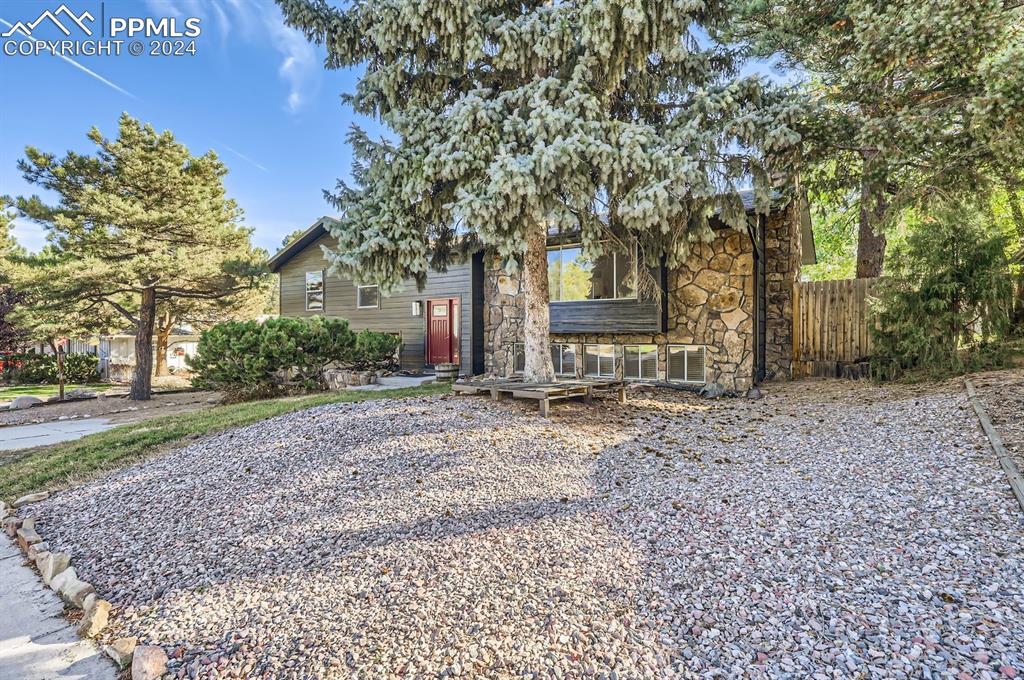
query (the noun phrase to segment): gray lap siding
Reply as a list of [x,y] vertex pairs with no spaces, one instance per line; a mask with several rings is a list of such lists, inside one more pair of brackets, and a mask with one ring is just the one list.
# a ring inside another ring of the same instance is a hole
[[[305,310],[305,274],[309,271],[327,270],[327,263],[322,254],[321,245],[334,246],[334,240],[328,234],[286,262],[279,271],[280,299],[280,313],[283,317],[306,318],[318,315],[347,319],[352,329],[357,331],[367,329],[377,331],[398,333],[402,336],[401,363],[403,369],[419,369],[425,367],[426,303],[427,299],[456,298],[460,300],[459,334],[461,367],[464,373],[472,373],[473,321],[473,284],[471,263],[455,265],[444,273],[430,273],[424,291],[419,291],[413,281],[407,281],[402,290],[380,299],[379,308],[357,309],[356,287],[352,281],[330,274],[324,276],[324,311]],[[414,300],[422,303],[421,315],[413,317],[412,308]]]

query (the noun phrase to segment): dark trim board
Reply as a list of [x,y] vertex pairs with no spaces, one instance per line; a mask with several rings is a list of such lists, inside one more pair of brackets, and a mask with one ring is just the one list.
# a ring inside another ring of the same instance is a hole
[[471,328],[472,340],[470,345],[472,358],[470,364],[472,375],[483,375],[485,370],[484,314],[485,300],[484,283],[485,279],[483,250],[473,254],[471,265]]
[[589,333],[661,333],[662,321],[662,312],[657,301],[628,300],[591,300],[568,302],[550,302],[550,332],[556,334]]

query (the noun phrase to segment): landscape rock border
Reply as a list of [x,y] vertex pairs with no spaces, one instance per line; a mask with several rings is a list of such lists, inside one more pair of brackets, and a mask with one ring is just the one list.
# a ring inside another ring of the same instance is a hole
[[1000,436],[993,426],[987,412],[978,398],[975,386],[970,379],[965,377],[964,382],[968,397],[978,417],[980,423],[1000,464],[1003,469],[1010,487],[1022,510],[1024,510],[1024,478],[1007,450]]
[[[87,638],[95,638],[106,628],[112,604],[98,596],[93,585],[79,578],[75,569],[71,566],[70,555],[49,550],[49,546],[39,534],[33,517],[17,517],[14,510],[49,498],[48,491],[23,496],[10,505],[0,500],[0,513],[5,533],[16,542],[28,560],[35,565],[45,586],[50,588],[67,604],[83,612],[77,627],[78,635]],[[160,646],[139,646],[137,638],[120,638],[102,648],[104,652],[122,670],[131,667],[131,680],[155,680],[165,674],[168,657]]]

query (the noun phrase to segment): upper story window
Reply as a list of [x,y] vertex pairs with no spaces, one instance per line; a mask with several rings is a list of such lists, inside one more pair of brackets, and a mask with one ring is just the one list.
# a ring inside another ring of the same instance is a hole
[[636,248],[627,253],[609,252],[595,258],[584,256],[581,246],[568,244],[548,247],[548,269],[549,293],[551,302],[568,301],[622,299],[635,299]]
[[369,286],[357,286],[357,308],[362,309],[379,308],[380,300],[379,288],[374,284]]
[[324,270],[305,272],[305,309],[308,311],[323,311],[325,302],[324,275]]

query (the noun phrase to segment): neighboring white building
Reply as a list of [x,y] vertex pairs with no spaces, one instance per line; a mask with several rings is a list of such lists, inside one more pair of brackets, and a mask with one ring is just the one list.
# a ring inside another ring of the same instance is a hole
[[[100,355],[101,373],[105,379],[120,382],[130,381],[135,364],[135,335],[125,333],[103,337],[100,341]],[[166,356],[168,368],[173,372],[188,370],[186,359],[197,354],[199,335],[182,333],[170,335]],[[157,363],[154,356],[154,370]]]
[[[89,339],[71,340],[66,344],[66,351],[70,353],[94,354],[99,358],[99,370],[102,379],[117,382],[129,382],[135,365],[135,335],[128,333],[120,333],[114,335],[94,337]],[[166,356],[168,368],[173,372],[188,370],[187,358],[196,355],[200,335],[190,333],[188,328],[179,328],[177,333],[170,336]],[[29,349],[39,353],[52,355],[53,349],[46,343],[38,343]],[[154,356],[154,370],[157,363]]]

